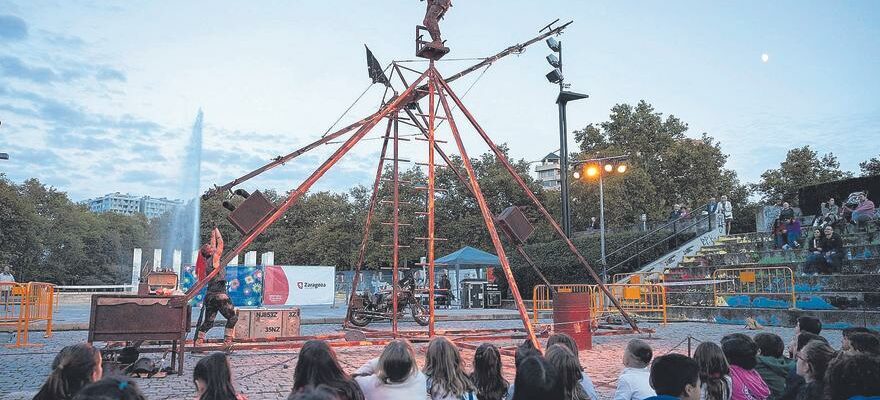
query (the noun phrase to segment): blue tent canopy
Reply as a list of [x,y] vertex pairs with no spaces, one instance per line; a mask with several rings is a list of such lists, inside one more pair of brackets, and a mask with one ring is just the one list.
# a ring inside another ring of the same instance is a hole
[[496,255],[468,246],[466,246],[452,253],[435,260],[435,262],[450,265],[501,265],[499,259]]

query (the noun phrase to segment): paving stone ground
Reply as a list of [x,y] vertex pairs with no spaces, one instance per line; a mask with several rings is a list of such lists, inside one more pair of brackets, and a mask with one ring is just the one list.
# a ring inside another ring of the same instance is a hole
[[[693,348],[701,341],[718,341],[726,334],[738,332],[755,334],[738,326],[697,323],[671,323],[664,326],[655,324],[641,324],[646,328],[656,329],[656,333],[651,335],[622,335],[594,337],[592,350],[581,352],[580,357],[603,399],[611,399],[615,386],[617,377],[623,368],[621,361],[626,341],[636,337],[648,339],[653,347],[656,356],[671,352],[687,353],[687,338],[691,335]],[[49,372],[49,366],[56,353],[64,346],[85,341],[87,336],[85,331],[58,332],[51,338],[45,339],[33,334],[31,340],[44,345],[25,349],[0,348],[0,399],[31,399]],[[290,392],[297,351],[239,351],[230,355],[236,387],[251,400],[272,399],[284,399]],[[137,379],[138,384],[150,400],[195,398],[195,388],[191,380],[192,369],[201,355],[188,355],[183,376],[174,375],[163,378]],[[378,356],[382,349],[378,346],[340,348],[336,350],[342,365],[348,372],[352,372],[368,360]],[[461,322],[438,324],[438,328],[510,328],[519,325],[514,321],[492,321],[488,322]],[[331,333],[339,328],[334,325],[303,326],[304,334]],[[764,330],[780,335],[787,343],[793,335],[793,328],[774,328]],[[822,334],[838,349],[841,339],[840,331],[827,331]],[[514,376],[512,357],[504,356],[505,376],[512,381]],[[464,349],[462,353],[469,369],[474,351]],[[415,346],[422,363],[426,345],[420,344]],[[0,344],[11,338],[0,332]],[[217,327],[212,334],[219,334]]]

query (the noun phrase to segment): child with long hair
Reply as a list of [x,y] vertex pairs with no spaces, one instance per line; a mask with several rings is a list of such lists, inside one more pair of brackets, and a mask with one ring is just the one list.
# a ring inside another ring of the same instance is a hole
[[555,333],[548,338],[547,343],[547,348],[555,344],[561,344],[571,351],[578,363],[581,373],[580,384],[584,391],[590,398],[592,400],[599,400],[598,394],[593,383],[580,362],[579,355],[579,351],[576,342],[570,335],[563,333]]
[[696,349],[693,357],[699,366],[699,373],[701,385],[701,400],[730,400],[732,395],[732,380],[730,376],[730,368],[722,348],[716,344],[711,342],[703,342]]
[[314,386],[325,385],[334,390],[339,400],[363,400],[364,396],[359,386],[351,377],[344,373],[332,348],[325,342],[321,340],[310,340],[305,342],[300,351],[294,373],[294,382],[291,397],[308,386]]
[[379,358],[372,360],[358,370],[357,375],[365,375],[356,377],[355,380],[360,387],[366,400],[399,400],[422,399],[426,397],[426,377],[418,368],[414,351],[410,343],[404,339],[399,339],[388,343]]
[[193,382],[195,383],[198,393],[198,400],[247,400],[246,396],[237,393],[232,381],[231,370],[226,354],[221,352],[216,352],[205,357],[198,361],[193,372]]
[[532,355],[525,358],[517,367],[515,382],[516,389],[514,392],[511,400],[564,400],[564,391],[562,385],[560,385],[557,372],[554,366],[548,362],[545,358],[539,355]]
[[581,373],[580,364],[577,359],[568,348],[561,344],[554,344],[547,349],[546,354],[546,361],[556,369],[558,380],[558,384],[564,389],[564,400],[590,400],[586,393],[580,385]]
[[428,394],[432,400],[455,400],[459,399],[474,400],[474,386],[469,377],[464,371],[464,365],[458,348],[444,337],[435,337],[429,344],[426,356],[426,363],[423,371],[427,378],[426,386]]
[[474,354],[473,368],[473,372],[470,377],[476,391],[476,396],[478,400],[506,400],[509,382],[502,375],[501,369],[502,365],[500,352],[495,346],[489,343],[484,343],[477,348]]
[[52,363],[52,371],[33,400],[69,400],[86,385],[101,379],[103,372],[101,354],[99,350],[86,343],[82,343],[64,347],[55,358]]
[[724,354],[728,361],[732,385],[732,400],[765,400],[770,397],[771,392],[767,384],[756,370],[758,347],[751,337],[743,334],[730,334],[721,339],[721,346]]
[[140,390],[134,381],[124,378],[104,378],[86,386],[76,394],[73,400],[146,400],[146,398]]

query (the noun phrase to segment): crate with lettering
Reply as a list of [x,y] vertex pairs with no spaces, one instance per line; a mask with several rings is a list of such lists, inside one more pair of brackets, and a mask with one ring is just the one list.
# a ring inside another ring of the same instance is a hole
[[236,324],[234,329],[236,338],[250,338],[251,332],[251,313],[256,310],[250,309],[236,309],[236,313],[238,316],[238,320]]
[[291,337],[300,336],[301,314],[299,308],[288,308],[282,310],[284,320],[282,326],[283,337]]
[[251,331],[250,338],[256,339],[259,338],[276,338],[282,336],[283,314],[285,313],[281,310],[254,309],[251,313]]

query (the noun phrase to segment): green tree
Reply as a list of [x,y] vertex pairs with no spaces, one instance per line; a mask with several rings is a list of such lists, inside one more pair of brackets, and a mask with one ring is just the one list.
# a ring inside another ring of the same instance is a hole
[[832,152],[820,156],[808,146],[798,148],[789,150],[784,161],[782,161],[779,168],[768,170],[761,174],[761,179],[753,188],[762,198],[766,202],[781,200],[796,203],[797,191],[800,187],[852,177],[852,173],[841,171],[839,162]]
[[880,158],[874,157],[859,164],[861,176],[871,176],[880,175]]

